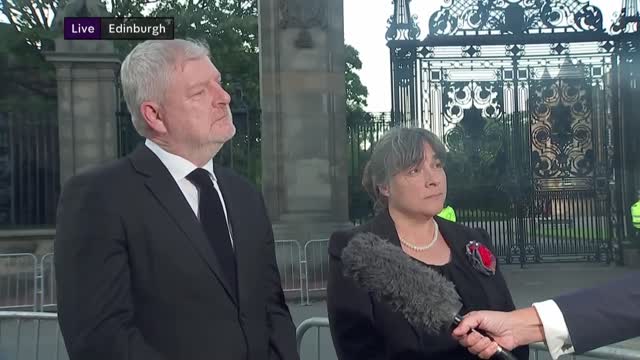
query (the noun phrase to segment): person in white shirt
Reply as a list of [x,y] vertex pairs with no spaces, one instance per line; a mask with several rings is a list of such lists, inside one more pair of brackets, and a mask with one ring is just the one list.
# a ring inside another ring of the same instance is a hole
[[[483,359],[490,359],[499,347],[509,350],[516,347],[537,342],[545,342],[553,359],[566,354],[578,354],[610,344],[640,336],[640,314],[637,310],[640,306],[640,272],[633,272],[623,277],[597,287],[577,291],[541,302],[535,303],[530,307],[509,312],[483,311],[476,311],[468,313],[463,320],[453,331],[452,335],[472,353]],[[482,330],[488,337],[480,334],[472,329]]]

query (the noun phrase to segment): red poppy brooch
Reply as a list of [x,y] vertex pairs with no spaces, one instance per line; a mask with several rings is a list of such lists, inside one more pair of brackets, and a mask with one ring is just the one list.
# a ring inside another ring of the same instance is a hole
[[490,276],[495,274],[497,261],[495,257],[489,249],[484,245],[476,241],[470,241],[466,246],[466,253],[469,260],[474,268],[480,272],[486,275]]

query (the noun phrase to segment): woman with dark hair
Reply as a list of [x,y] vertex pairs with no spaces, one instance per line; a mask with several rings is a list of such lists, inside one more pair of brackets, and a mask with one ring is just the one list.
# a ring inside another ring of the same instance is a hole
[[[436,216],[442,211],[447,192],[445,168],[446,148],[433,133],[421,128],[394,128],[385,134],[375,146],[363,173],[363,185],[375,201],[377,214],[371,221],[348,231],[339,231],[332,234],[329,244],[330,255],[327,303],[331,334],[338,358],[342,360],[409,360],[414,359],[455,360],[478,359],[454,339],[450,332],[435,336],[412,327],[401,314],[393,311],[387,304],[374,300],[369,293],[343,274],[341,252],[356,233],[371,232],[399,247],[420,265],[432,268],[454,283],[463,303],[462,313],[480,309],[507,311],[515,309],[510,293],[499,269],[489,235],[484,231],[472,229]],[[520,360],[529,359],[529,348],[525,346],[512,350],[513,354]]]

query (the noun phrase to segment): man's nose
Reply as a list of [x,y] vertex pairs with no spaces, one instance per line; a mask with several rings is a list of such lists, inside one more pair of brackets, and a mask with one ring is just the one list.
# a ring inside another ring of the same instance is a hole
[[220,88],[220,94],[218,102],[224,104],[230,104],[231,100],[231,96],[230,95],[227,91],[222,88]]

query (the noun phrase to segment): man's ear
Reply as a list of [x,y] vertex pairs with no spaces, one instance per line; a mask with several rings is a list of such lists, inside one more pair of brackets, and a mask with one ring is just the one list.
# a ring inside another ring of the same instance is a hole
[[155,102],[151,101],[144,101],[140,106],[140,111],[142,115],[144,121],[149,129],[156,133],[160,134],[164,134],[168,131],[164,122],[164,117],[159,104]]

